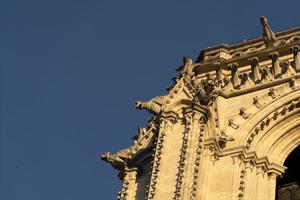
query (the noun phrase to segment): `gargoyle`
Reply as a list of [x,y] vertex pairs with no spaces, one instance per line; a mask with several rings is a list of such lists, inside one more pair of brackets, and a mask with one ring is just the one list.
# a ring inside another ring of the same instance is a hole
[[132,165],[131,161],[138,152],[140,152],[149,147],[149,145],[153,140],[154,136],[156,133],[155,128],[155,124],[154,126],[153,121],[150,121],[148,126],[147,129],[138,127],[138,135],[134,136],[132,139],[134,140],[134,144],[128,148],[121,150],[114,154],[110,153],[111,152],[106,152],[101,155],[101,159],[109,163],[116,169],[121,171],[126,167],[128,167],[128,165]]
[[201,105],[207,106],[208,105],[212,102],[211,101],[215,100],[218,94],[218,90],[216,88],[216,83],[215,79],[212,78],[211,75],[207,74],[207,79],[201,80],[200,87],[199,87],[197,95],[199,99]]
[[102,154],[101,155],[101,159],[111,164],[113,167],[114,168],[118,170],[123,170],[127,165],[127,163],[129,159],[131,156],[129,150],[130,149],[125,149],[113,154],[109,153],[111,152],[106,152]]
[[268,24],[266,17],[262,17],[264,16],[260,17],[260,21],[263,27],[263,39],[265,44],[267,48],[270,47],[276,46],[275,45],[277,41],[275,37],[275,35],[272,31],[269,25]]
[[155,115],[159,114],[161,112],[162,108],[162,106],[165,102],[167,97],[165,96],[160,96],[156,97],[147,102],[139,101],[141,100],[136,101],[135,106],[136,109],[145,109],[151,113]]

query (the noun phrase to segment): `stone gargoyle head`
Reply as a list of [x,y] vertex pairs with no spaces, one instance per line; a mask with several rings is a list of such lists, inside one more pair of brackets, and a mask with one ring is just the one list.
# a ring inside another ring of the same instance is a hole
[[111,164],[115,169],[120,170],[125,169],[123,168],[127,165],[126,161],[126,158],[125,158],[118,154],[122,154],[124,152],[113,154],[112,154],[109,152],[105,152],[101,154],[101,159]]
[[145,103],[139,100],[138,99],[135,103],[135,108],[138,109],[143,109],[143,103]]
[[151,113],[155,115],[156,115],[161,112],[162,108],[162,106],[164,103],[167,97],[165,96],[157,96],[159,97],[155,97],[149,101],[145,102],[141,101],[140,100],[136,101],[135,106],[136,109],[145,109]]

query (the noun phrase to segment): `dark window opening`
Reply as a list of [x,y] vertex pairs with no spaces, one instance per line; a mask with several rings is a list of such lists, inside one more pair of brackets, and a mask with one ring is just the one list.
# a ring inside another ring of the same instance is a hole
[[277,180],[277,187],[276,192],[277,196],[276,200],[300,200],[300,146],[299,146],[289,155],[284,164],[287,168],[285,172],[281,178],[280,176]]

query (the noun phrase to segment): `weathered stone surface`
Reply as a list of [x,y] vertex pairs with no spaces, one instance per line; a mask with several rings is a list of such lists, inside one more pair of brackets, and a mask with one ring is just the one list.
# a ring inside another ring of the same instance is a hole
[[147,102],[138,101],[135,108],[148,110],[153,116],[147,128],[140,128],[134,144],[130,147],[115,154],[103,154],[103,159],[111,163],[113,167],[120,171],[119,175],[124,183],[119,195],[119,199],[126,200],[172,200],[213,200],[217,199],[228,200],[275,200],[276,186],[276,178],[284,173],[285,169],[284,162],[288,156],[300,143],[300,59],[298,51],[300,43],[300,27],[276,33],[273,33],[265,18],[261,18],[261,23],[263,27],[263,36],[259,38],[232,45],[222,45],[203,50],[195,64],[190,58],[184,58],[183,65],[178,68],[179,74],[165,96],[156,97]]

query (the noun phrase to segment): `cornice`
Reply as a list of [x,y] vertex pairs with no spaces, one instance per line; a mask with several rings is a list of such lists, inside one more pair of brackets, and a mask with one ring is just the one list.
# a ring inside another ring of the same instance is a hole
[[[245,54],[242,55],[238,57],[227,59],[221,58],[217,58],[199,63],[194,69],[195,75],[197,76],[201,74],[210,73],[214,71],[215,69],[214,67],[216,62],[220,62],[223,69],[226,69],[226,66],[231,63],[238,63],[239,67],[240,66],[250,65],[248,59],[252,57],[258,57],[261,63],[263,61],[269,60],[269,54],[275,51],[276,51],[280,52],[280,56],[282,56],[287,55],[291,53],[290,48],[294,46],[300,45],[300,41],[296,41],[287,44],[279,45],[275,47],[252,52]],[[299,34],[299,39],[300,37],[300,32]]]
[[[264,44],[263,37],[259,37],[259,38],[252,39],[241,42],[233,45],[227,44],[215,45],[217,46],[207,48],[201,51],[199,56],[196,62],[199,63],[211,62],[211,60],[215,60],[219,56],[218,54],[222,52],[226,54],[230,57],[237,57],[250,54],[253,53],[260,53],[265,50],[271,49],[273,48],[267,48]],[[296,36],[300,36],[300,27],[279,32],[275,33],[275,35],[278,41],[279,45],[282,45],[291,43]]]
[[[219,45],[217,45],[204,49],[204,51],[210,51],[215,49],[224,48],[226,49],[235,48],[251,44],[261,42],[263,42],[263,38],[261,37],[256,37],[258,38],[248,39],[245,41],[232,44],[228,44],[224,43]],[[275,32],[275,35],[279,40],[285,38],[285,37],[289,37],[296,34],[294,33],[296,32],[300,32],[300,27],[296,27],[294,28],[286,29],[281,31]]]

